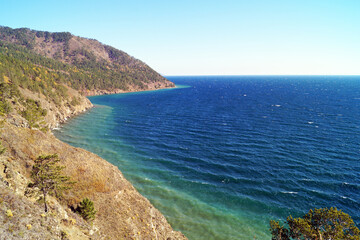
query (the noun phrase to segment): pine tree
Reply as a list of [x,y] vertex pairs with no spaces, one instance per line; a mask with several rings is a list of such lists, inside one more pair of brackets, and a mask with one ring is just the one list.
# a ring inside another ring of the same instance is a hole
[[48,155],[40,156],[35,160],[35,164],[32,169],[31,176],[34,182],[30,185],[33,187],[37,187],[39,191],[38,194],[42,195],[40,199],[44,202],[45,212],[48,212],[48,208],[46,198],[49,194],[59,198],[61,197],[64,190],[71,189],[71,185],[76,182],[71,182],[69,176],[62,176],[62,171],[66,166],[59,166],[56,164],[60,161],[57,154]]
[[311,210],[301,218],[294,218],[290,215],[287,219],[287,224],[288,228],[280,225],[279,222],[271,220],[270,223],[270,229],[273,240],[285,240],[298,239],[319,240],[332,239],[337,240],[339,239],[360,240],[360,232],[351,217],[347,214],[336,208],[323,208],[319,209]]
[[40,102],[36,101],[32,99],[27,99],[25,102],[26,109],[25,110],[21,112],[21,115],[27,120],[30,127],[31,128],[35,127],[36,128],[40,127],[39,123],[40,124],[44,125],[45,124],[44,119],[47,113],[46,109],[41,108]]
[[77,210],[79,213],[85,220],[90,221],[94,220],[95,218],[96,210],[95,212],[94,204],[90,199],[86,198],[81,201],[83,202],[80,202],[80,206],[78,206]]

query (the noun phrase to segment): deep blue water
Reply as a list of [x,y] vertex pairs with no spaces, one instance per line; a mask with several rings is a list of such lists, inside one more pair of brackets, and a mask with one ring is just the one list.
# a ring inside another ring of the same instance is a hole
[[72,145],[90,150],[118,166],[128,180],[162,212],[175,229],[180,230],[190,239],[254,239],[270,239],[268,228],[269,219],[285,219],[287,215],[300,216],[312,208],[336,206],[352,216],[358,224],[360,220],[360,163],[360,77],[321,77],[317,76],[291,77],[242,76],[238,77],[168,77],[177,85],[185,85],[176,89],[93,97],[89,99],[98,106],[85,114],[71,120],[55,133],[58,138]]

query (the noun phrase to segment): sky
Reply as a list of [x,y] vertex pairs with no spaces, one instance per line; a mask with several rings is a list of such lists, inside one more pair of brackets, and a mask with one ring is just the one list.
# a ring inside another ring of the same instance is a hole
[[103,43],[122,50],[146,63],[155,70],[166,76],[173,75],[360,75],[360,0],[190,0],[168,0],[164,1],[156,0],[147,1],[135,0],[95,0],[32,1],[26,0],[0,0],[0,25],[14,28],[25,27],[33,29],[53,32],[66,31],[78,36],[96,39]]

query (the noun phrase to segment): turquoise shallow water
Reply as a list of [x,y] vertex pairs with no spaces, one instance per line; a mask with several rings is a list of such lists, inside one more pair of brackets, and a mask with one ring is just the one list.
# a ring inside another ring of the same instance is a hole
[[58,138],[72,145],[90,150],[118,166],[128,180],[164,214],[175,229],[180,230],[191,239],[254,239],[269,239],[268,226],[269,219],[283,219],[290,214],[297,216],[307,212],[309,208],[335,206],[350,214],[358,223],[360,219],[359,191],[360,187],[359,166],[360,146],[360,77],[239,77],[169,77],[180,87],[174,89],[93,97],[89,99],[97,106],[88,112],[71,120],[55,133]]

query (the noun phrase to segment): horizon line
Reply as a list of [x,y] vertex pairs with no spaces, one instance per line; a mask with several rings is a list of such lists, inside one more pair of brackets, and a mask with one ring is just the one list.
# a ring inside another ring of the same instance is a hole
[[189,76],[189,77],[202,76],[206,77],[207,76],[209,77],[214,76],[230,76],[228,77],[235,76],[335,76],[333,77],[340,76],[360,76],[360,74],[318,74],[222,74],[224,75],[218,74],[198,74],[190,75],[192,74],[174,75],[169,75],[161,74],[162,76],[167,77],[175,77],[180,76],[184,77]]

